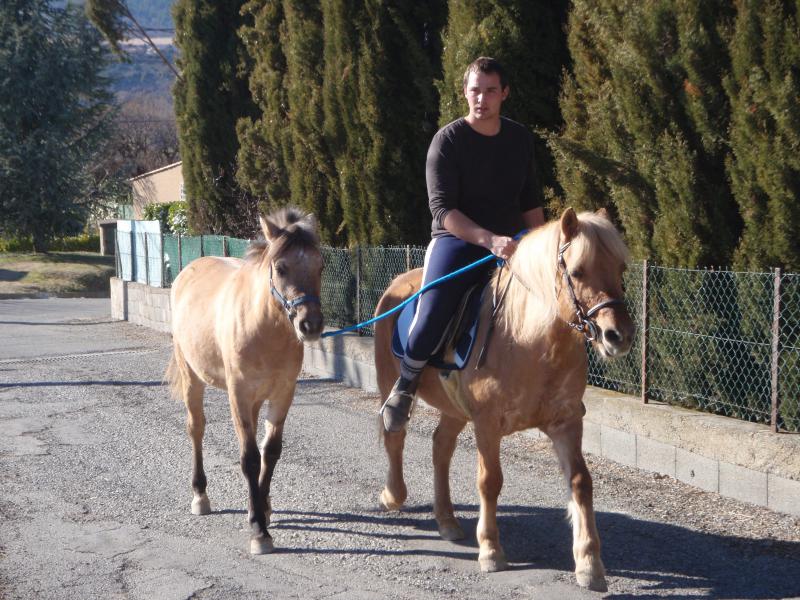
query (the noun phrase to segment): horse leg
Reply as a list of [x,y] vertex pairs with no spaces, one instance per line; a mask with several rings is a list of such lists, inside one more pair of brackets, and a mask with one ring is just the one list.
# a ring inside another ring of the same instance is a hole
[[578,584],[594,591],[607,591],[605,571],[601,558],[601,545],[596,525],[593,507],[593,493],[592,480],[582,454],[581,446],[582,434],[582,420],[549,429],[545,432],[551,438],[563,472],[570,487],[571,497],[568,508],[569,514],[573,529],[573,551],[576,567],[575,571]]
[[[276,465],[282,453],[282,439],[284,423],[294,396],[294,385],[287,394],[277,394],[270,400],[265,428],[266,430],[262,447],[262,458],[259,482],[259,490],[264,501],[266,522],[269,524],[272,512],[270,493],[271,482]],[[257,420],[257,413],[253,416]]]
[[499,541],[499,533],[496,516],[497,508],[497,502],[503,483],[503,477],[500,459],[500,449],[501,435],[495,431],[488,431],[476,422],[475,434],[478,451],[478,487],[481,501],[479,518],[477,530],[477,537],[479,544],[479,563],[482,572],[493,572],[508,569],[508,564]]
[[185,363],[181,372],[181,390],[187,414],[186,430],[192,442],[193,451],[192,460],[192,477],[193,499],[191,506],[191,512],[195,515],[205,515],[211,512],[210,502],[206,494],[207,480],[204,470],[202,444],[206,422],[204,413],[203,398],[205,386]]
[[261,467],[261,457],[256,440],[257,421],[253,420],[253,405],[257,404],[250,393],[234,382],[229,382],[228,386],[232,417],[240,445],[240,462],[242,471],[248,484],[249,496],[248,518],[251,530],[250,547],[251,554],[263,554],[271,552],[274,548],[271,537],[267,530],[264,498],[261,493],[259,483],[259,478]]
[[406,431],[405,429],[395,432],[384,432],[383,437],[388,460],[388,468],[386,484],[380,496],[381,503],[387,510],[394,511],[401,508],[407,497],[407,489],[403,475],[403,454]]
[[458,435],[466,425],[466,421],[448,416],[441,412],[439,423],[433,435],[434,500],[434,512],[440,535],[443,539],[450,541],[460,540],[465,537],[462,527],[455,516],[451,498],[449,479],[450,464],[456,445]]

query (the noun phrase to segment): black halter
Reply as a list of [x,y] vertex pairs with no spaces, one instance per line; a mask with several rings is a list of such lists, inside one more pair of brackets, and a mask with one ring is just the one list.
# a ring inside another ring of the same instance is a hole
[[312,303],[321,304],[320,298],[314,295],[305,294],[296,298],[289,300],[276,288],[273,282],[272,264],[270,262],[270,275],[269,280],[271,293],[276,298],[286,311],[289,318],[292,321],[295,317],[297,312],[296,307],[305,303]]
[[567,242],[559,247],[558,260],[559,268],[566,283],[575,312],[577,319],[576,321],[568,321],[567,324],[574,329],[583,333],[588,341],[594,341],[598,335],[598,327],[596,323],[592,318],[601,310],[610,306],[619,305],[624,305],[624,301],[619,299],[609,299],[597,304],[587,311],[584,311],[579,302],[575,293],[573,283],[568,270],[564,257],[564,253],[571,244],[571,242]]

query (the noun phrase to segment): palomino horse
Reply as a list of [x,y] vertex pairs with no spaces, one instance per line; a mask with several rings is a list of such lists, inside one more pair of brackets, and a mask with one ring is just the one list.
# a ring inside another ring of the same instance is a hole
[[[167,374],[175,395],[184,401],[187,411],[187,431],[193,444],[192,513],[200,516],[211,512],[203,466],[202,446],[205,424],[203,396],[207,384],[227,391],[232,416],[239,442],[241,467],[249,488],[250,553],[269,553],[274,547],[267,529],[270,513],[270,485],[275,466],[281,454],[283,426],[292,401],[303,358],[303,342],[318,339],[323,327],[323,318],[319,301],[322,261],[314,218],[293,209],[285,209],[260,221],[266,241],[252,244],[245,259],[213,257],[198,258],[182,271],[174,282],[171,294],[174,353]],[[269,399],[263,457],[259,452],[256,437],[260,407]]]
[[[500,459],[501,437],[536,426],[550,437],[572,493],[568,511],[573,526],[573,550],[578,584],[598,591],[607,589],[592,501],[592,482],[581,452],[583,403],[588,367],[585,336],[604,357],[620,357],[629,351],[635,327],[622,300],[622,277],[627,257],[626,246],[604,212],[577,214],[568,208],[559,220],[541,227],[523,237],[506,268],[496,271],[491,283],[504,299],[497,309],[491,342],[486,346],[482,364],[476,369],[479,352],[474,352],[465,368],[444,378],[431,368],[424,370],[418,390],[419,397],[440,411],[440,421],[433,435],[434,511],[441,537],[448,540],[463,539],[464,533],[454,514],[449,485],[449,469],[457,437],[471,419],[479,455],[477,483],[480,496],[480,514],[477,529],[480,568],[488,572],[507,568],[496,521],[497,501],[503,481]],[[390,469],[380,502],[389,510],[400,509],[407,496],[402,467],[405,431],[383,434]],[[375,326],[375,354],[379,388],[385,400],[400,370],[391,349],[393,323],[384,319]],[[381,299],[375,312],[381,313],[394,307],[421,287],[421,271],[417,269],[396,277]],[[477,345],[486,339],[493,307],[492,294],[484,295]]]

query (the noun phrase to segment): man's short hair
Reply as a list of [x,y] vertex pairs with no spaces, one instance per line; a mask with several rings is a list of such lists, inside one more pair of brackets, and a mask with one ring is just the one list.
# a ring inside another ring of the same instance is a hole
[[467,68],[464,74],[463,83],[463,87],[466,88],[468,79],[470,73],[476,73],[481,72],[485,74],[490,74],[494,73],[498,75],[500,79],[501,88],[504,89],[508,86],[507,76],[504,68],[496,59],[489,57],[479,57],[472,62]]

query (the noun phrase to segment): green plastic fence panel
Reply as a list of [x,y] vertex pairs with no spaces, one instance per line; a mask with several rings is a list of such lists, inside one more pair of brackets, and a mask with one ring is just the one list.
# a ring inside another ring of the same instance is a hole
[[224,236],[214,235],[204,235],[202,238],[202,244],[203,256],[224,256],[224,249],[223,245],[224,241]]
[[227,238],[228,251],[228,255],[232,257],[243,258],[248,247],[251,241],[242,239],[234,238]]
[[164,285],[168,288],[177,276],[180,270],[180,266],[178,262],[178,236],[173,234],[164,234],[163,251],[164,279]]
[[181,241],[181,269],[184,268],[194,260],[201,257],[201,242],[199,236],[182,236]]

